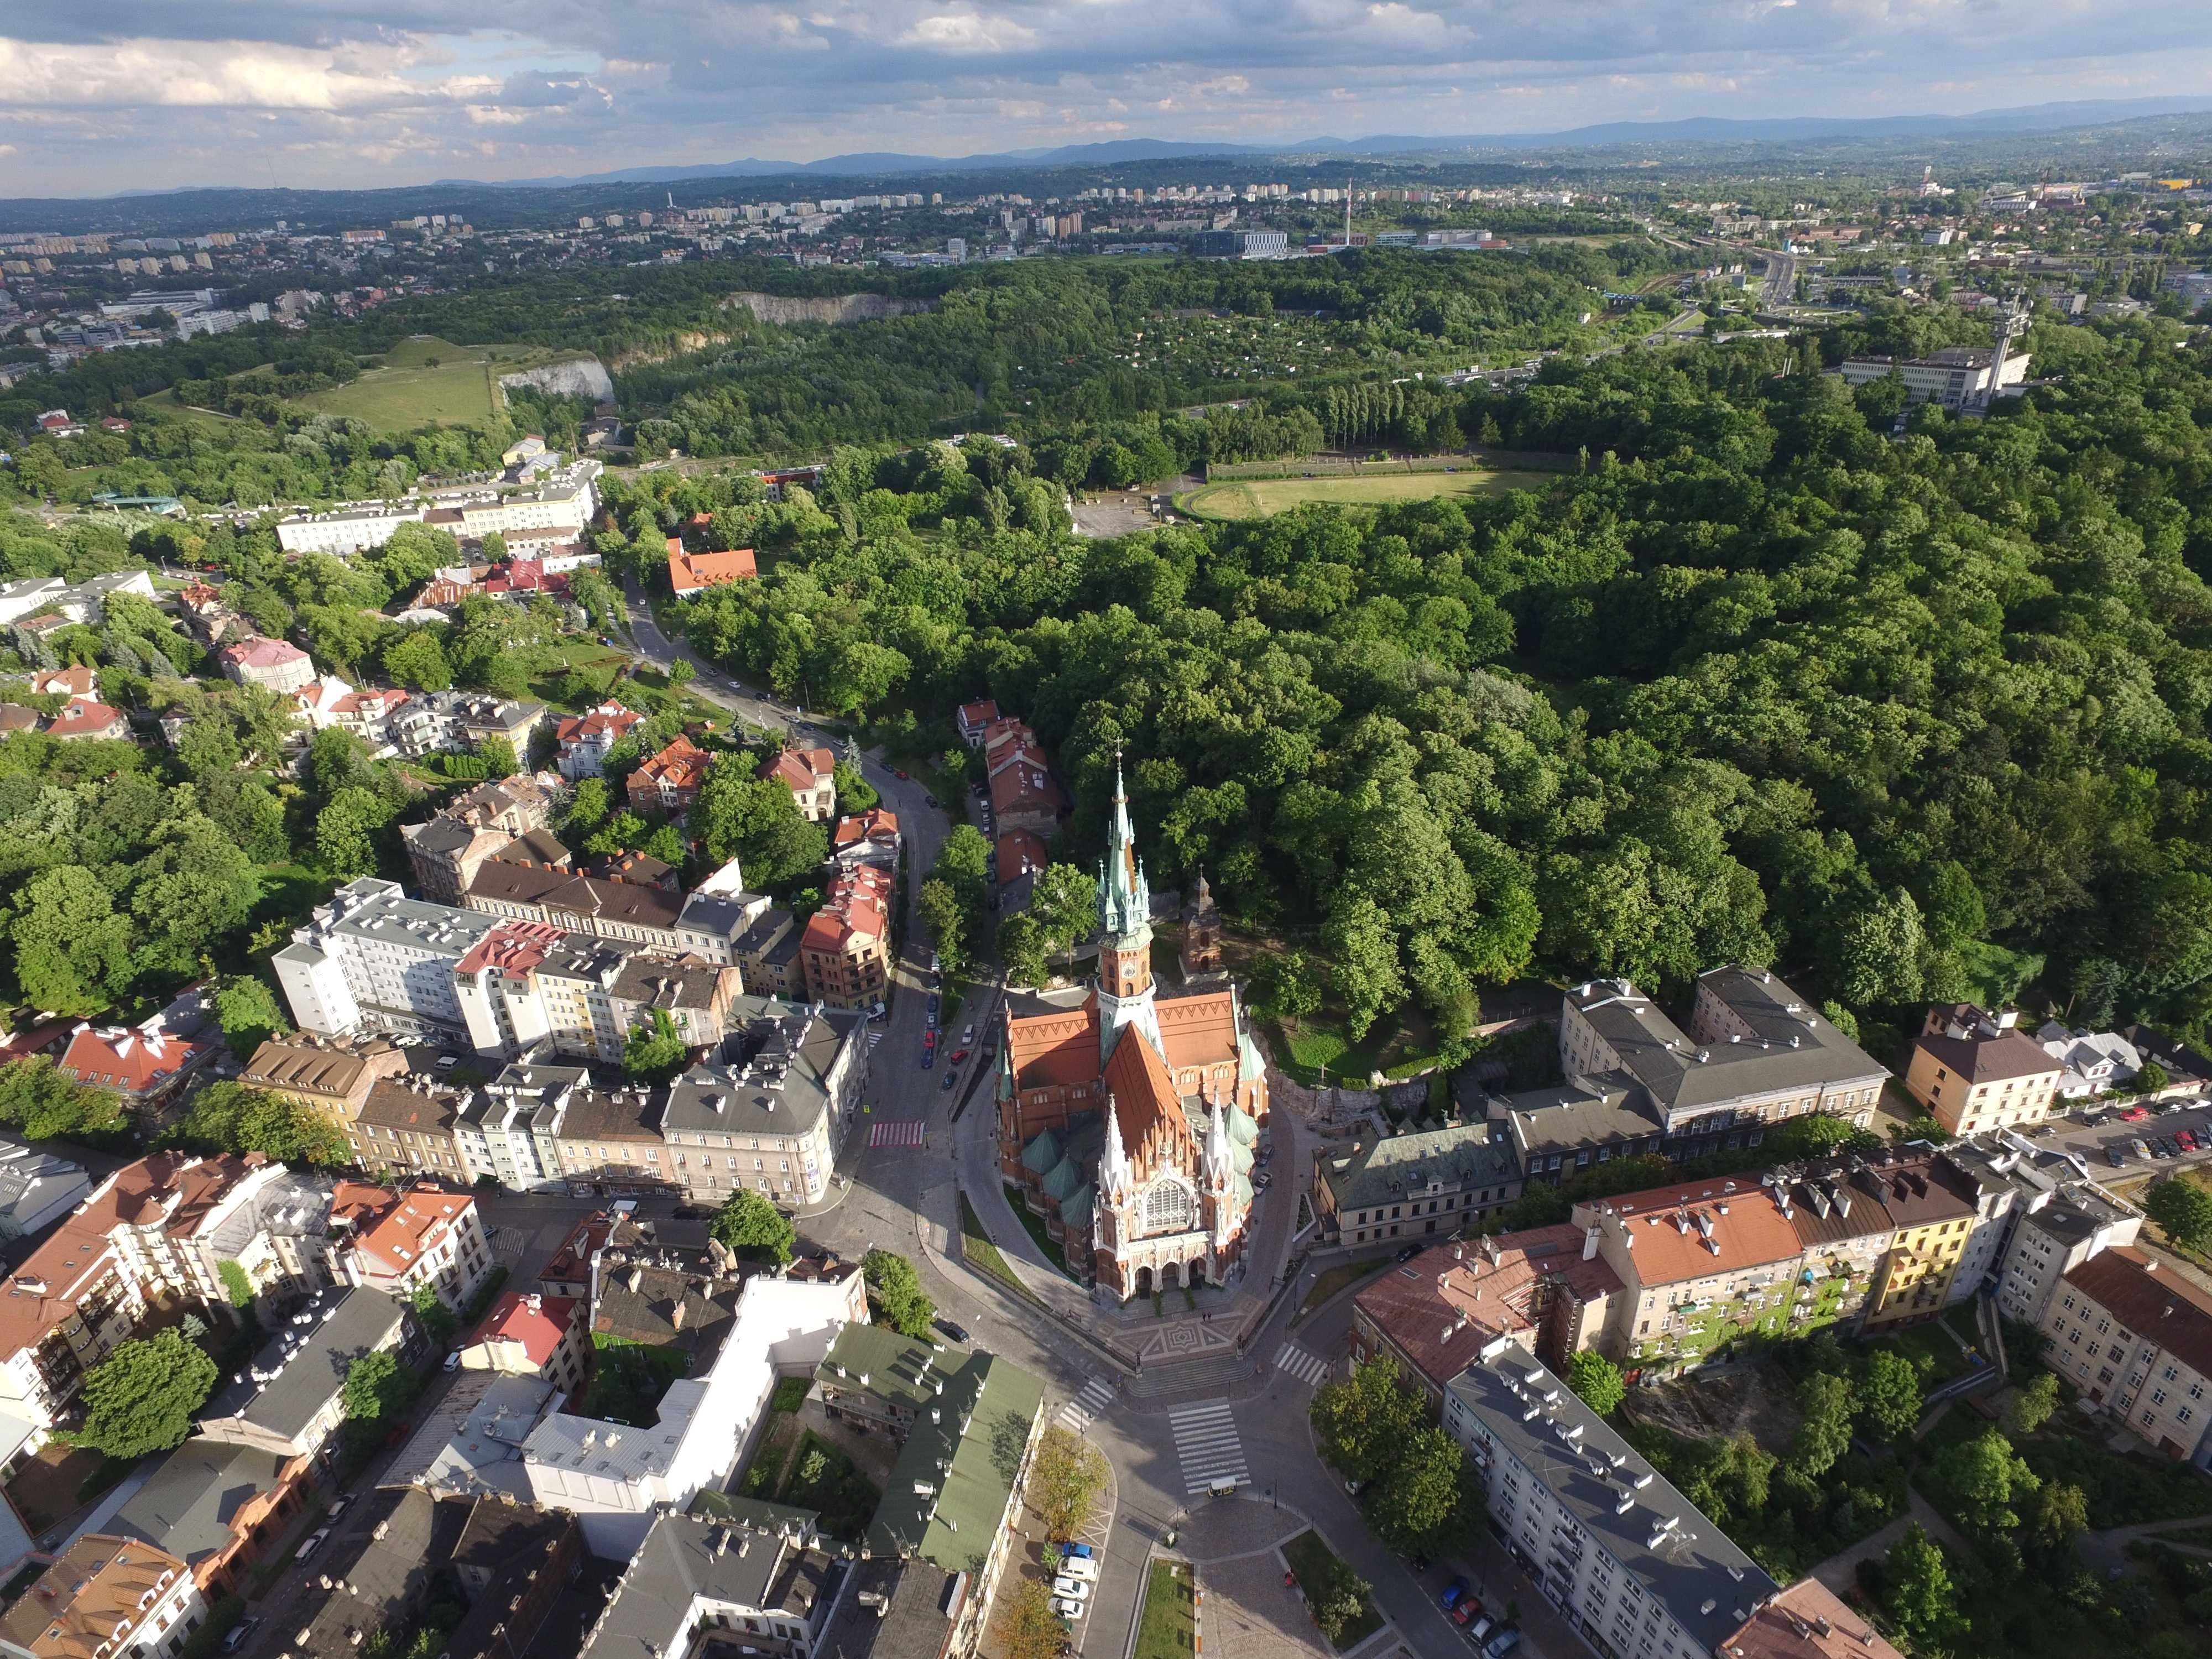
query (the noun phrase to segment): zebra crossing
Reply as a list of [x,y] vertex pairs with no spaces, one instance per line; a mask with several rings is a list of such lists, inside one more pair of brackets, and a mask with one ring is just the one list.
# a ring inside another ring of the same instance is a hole
[[1218,1399],[1171,1409],[1170,1421],[1188,1496],[1197,1498],[1214,1485],[1225,1480],[1241,1486],[1251,1484],[1245,1455],[1227,1399]]
[[1331,1368],[1329,1362],[1322,1359],[1295,1343],[1285,1342],[1274,1355],[1273,1364],[1310,1387],[1317,1389],[1326,1379]]
[[923,1120],[878,1121],[872,1126],[869,1143],[872,1147],[893,1146],[921,1146],[924,1143],[927,1126]]
[[1089,1424],[1109,1408],[1114,1398],[1114,1387],[1106,1378],[1095,1376],[1087,1381],[1077,1397],[1065,1403],[1057,1415],[1057,1421],[1077,1435],[1085,1432]]

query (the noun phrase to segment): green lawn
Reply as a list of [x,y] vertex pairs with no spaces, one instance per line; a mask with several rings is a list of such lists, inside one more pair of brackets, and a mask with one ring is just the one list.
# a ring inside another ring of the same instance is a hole
[[1381,1017],[1355,1044],[1344,1031],[1338,1008],[1332,1003],[1317,1014],[1304,1017],[1293,1026],[1271,1021],[1276,1037],[1278,1059],[1285,1073],[1305,1086],[1317,1086],[1325,1076],[1330,1084],[1364,1089],[1371,1073],[1380,1071],[1387,1077],[1408,1075],[1431,1063],[1436,1056],[1433,1033],[1422,1014],[1411,1007]]
[[1188,1659],[1195,1650],[1194,1595],[1190,1568],[1181,1564],[1156,1560],[1150,1566],[1144,1606],[1132,1659]]
[[1967,1371],[1971,1364],[1951,1337],[1940,1328],[1941,1321],[1899,1330],[1885,1332],[1878,1328],[1865,1338],[1870,1345],[1887,1347],[1919,1364],[1924,1357],[1933,1368],[1923,1370],[1923,1389],[1933,1389]]
[[1004,1188],[1007,1201],[1019,1220],[1049,1261],[1062,1273],[1073,1278],[1067,1266],[1062,1247],[1050,1237],[1044,1218],[1031,1212],[1027,1206],[1022,1188],[1008,1182]]
[[1395,472],[1382,470],[1354,475],[1304,478],[1236,480],[1209,483],[1189,494],[1177,504],[1194,518],[1235,520],[1268,517],[1313,501],[1348,506],[1382,505],[1427,500],[1443,495],[1476,495],[1546,486],[1557,476],[1538,471],[1507,471],[1472,465],[1458,471]]
[[594,1372],[586,1390],[586,1403],[577,1407],[580,1414],[598,1416],[643,1429],[658,1422],[657,1404],[671,1383],[684,1376],[688,1363],[684,1352],[594,1336]]
[[344,386],[302,395],[289,401],[310,411],[350,416],[387,431],[408,431],[428,425],[465,425],[487,422],[505,405],[497,375],[554,360],[560,355],[518,345],[462,346],[431,337],[414,337],[399,343],[386,354],[383,367],[366,370]]
[[1019,1297],[1033,1303],[1036,1299],[1010,1267],[988,1236],[964,1193],[961,1194],[962,1243],[963,1255],[970,1264],[994,1279]]
[[1343,1264],[1329,1268],[1322,1273],[1301,1302],[1297,1316],[1302,1318],[1305,1314],[1320,1306],[1347,1286],[1390,1265],[1389,1258],[1379,1257],[1373,1261]]
[[[1333,1570],[1347,1570],[1316,1531],[1307,1529],[1281,1546],[1281,1553],[1303,1587],[1319,1585]],[[1381,1627],[1382,1619],[1370,1595],[1364,1598],[1361,1616],[1347,1623],[1333,1645],[1340,1654],[1357,1647]]]

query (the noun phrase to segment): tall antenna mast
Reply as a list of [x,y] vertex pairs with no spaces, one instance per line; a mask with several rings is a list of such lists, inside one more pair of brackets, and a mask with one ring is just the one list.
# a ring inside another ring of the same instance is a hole
[[1352,193],[1353,173],[1348,170],[1346,196],[1344,246],[1348,252],[1352,246]]

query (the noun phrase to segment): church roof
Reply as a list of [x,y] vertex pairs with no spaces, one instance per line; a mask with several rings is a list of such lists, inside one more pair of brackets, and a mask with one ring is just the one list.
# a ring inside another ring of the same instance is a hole
[[1008,1019],[1008,1056],[1017,1088],[1041,1088],[1091,1081],[1098,1076],[1097,1006],[1093,995],[1079,1007],[1030,1016],[1012,1016]]
[[1157,998],[1155,1009],[1168,1065],[1177,1069],[1208,1066],[1237,1059],[1239,1045],[1234,991],[1219,989],[1191,995]]
[[1194,1130],[1163,1058],[1134,1027],[1127,1027],[1117,1042],[1104,1069],[1104,1080],[1115,1108],[1114,1121],[1117,1123],[1123,1149],[1133,1165],[1143,1165],[1140,1149],[1163,1134],[1184,1143],[1193,1139]]
[[1049,1127],[1041,1133],[1024,1147],[1021,1156],[1024,1167],[1031,1172],[1042,1175],[1055,1168],[1066,1156],[1059,1139]]

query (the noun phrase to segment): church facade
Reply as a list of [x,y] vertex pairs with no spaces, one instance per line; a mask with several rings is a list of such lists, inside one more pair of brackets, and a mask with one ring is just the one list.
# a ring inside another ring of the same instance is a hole
[[1008,1000],[998,1090],[1000,1166],[1073,1264],[1085,1261],[1099,1290],[1122,1300],[1176,1287],[1224,1284],[1243,1258],[1253,1195],[1254,1146],[1268,1110],[1265,1070],[1233,984],[1216,976],[1206,984],[1163,988],[1153,978],[1150,887],[1134,848],[1125,792],[1117,772],[1115,799],[1099,884],[1097,975],[1081,994]]

